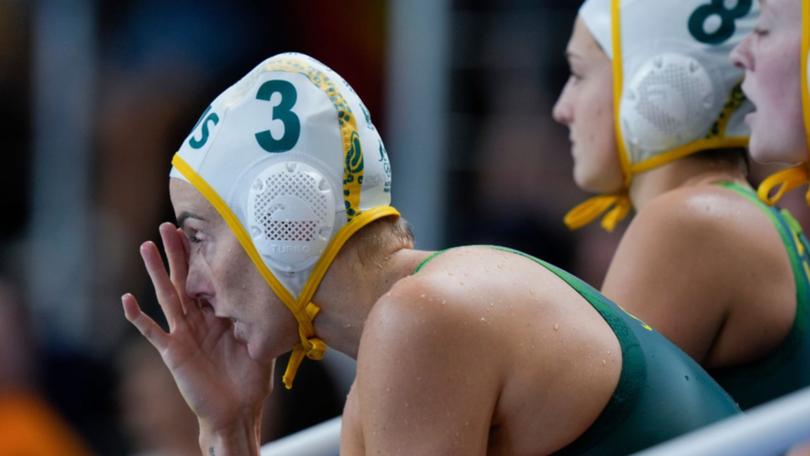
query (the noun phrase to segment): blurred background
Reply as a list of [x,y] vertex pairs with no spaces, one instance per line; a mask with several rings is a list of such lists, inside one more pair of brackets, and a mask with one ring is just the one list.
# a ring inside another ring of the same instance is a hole
[[[622,230],[609,235],[592,226],[572,234],[562,226],[563,213],[587,196],[574,187],[566,130],[553,122],[549,112],[568,75],[563,53],[580,1],[573,0],[390,0],[298,1],[128,0],[0,0],[0,139],[8,161],[0,170],[0,454],[195,455],[197,426],[157,354],[140,340],[122,316],[119,296],[133,291],[153,316],[159,318],[154,295],[137,253],[140,242],[157,238],[158,223],[173,219],[167,192],[169,160],[210,100],[265,58],[282,51],[306,52],[328,65],[349,81],[368,107],[386,143],[393,170],[393,202],[415,226],[418,247],[428,249],[472,243],[491,243],[514,247],[564,267],[599,287]],[[331,353],[325,363],[306,362],[292,393],[279,388],[268,403],[263,438],[267,441],[338,415],[354,372],[351,360]],[[804,223],[808,216],[798,194],[786,203]],[[768,170],[754,169],[754,181]]]

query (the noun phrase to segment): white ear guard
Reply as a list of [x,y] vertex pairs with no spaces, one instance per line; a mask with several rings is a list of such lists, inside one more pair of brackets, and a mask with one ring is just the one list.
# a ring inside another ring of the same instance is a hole
[[620,106],[621,120],[631,162],[637,163],[643,160],[645,151],[665,151],[706,136],[724,102],[718,95],[708,71],[696,57],[675,53],[663,53],[648,59],[631,78],[625,89]]
[[247,213],[249,231],[258,251],[274,269],[286,272],[298,272],[312,267],[329,243],[335,223],[335,192],[328,180],[318,170],[304,163],[292,161],[283,161],[269,166],[255,177],[248,196]]

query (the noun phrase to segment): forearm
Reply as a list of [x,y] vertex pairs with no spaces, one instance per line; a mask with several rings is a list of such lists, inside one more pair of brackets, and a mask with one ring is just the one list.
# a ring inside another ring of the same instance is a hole
[[260,420],[251,420],[238,423],[223,429],[214,430],[207,428],[204,424],[200,423],[199,443],[203,456],[241,456],[243,455],[258,456],[260,452]]

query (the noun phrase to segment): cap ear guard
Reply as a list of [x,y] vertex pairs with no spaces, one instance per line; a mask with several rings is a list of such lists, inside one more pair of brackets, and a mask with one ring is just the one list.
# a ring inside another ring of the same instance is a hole
[[303,271],[314,265],[328,245],[335,226],[335,195],[329,180],[320,172],[308,164],[296,161],[282,161],[268,166],[255,177],[248,193],[247,216],[250,235],[258,251],[272,267],[287,273]]
[[642,162],[650,151],[665,151],[704,137],[721,107],[718,102],[709,72],[696,58],[680,53],[665,53],[654,56],[641,65],[624,90],[620,108],[622,128],[632,164]]

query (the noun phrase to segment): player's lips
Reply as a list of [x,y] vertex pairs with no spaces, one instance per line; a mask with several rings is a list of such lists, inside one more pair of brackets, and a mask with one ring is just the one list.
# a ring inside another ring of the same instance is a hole
[[234,319],[231,319],[232,323],[233,337],[238,341],[242,343],[246,343],[247,341],[246,333],[246,329],[243,324]]

